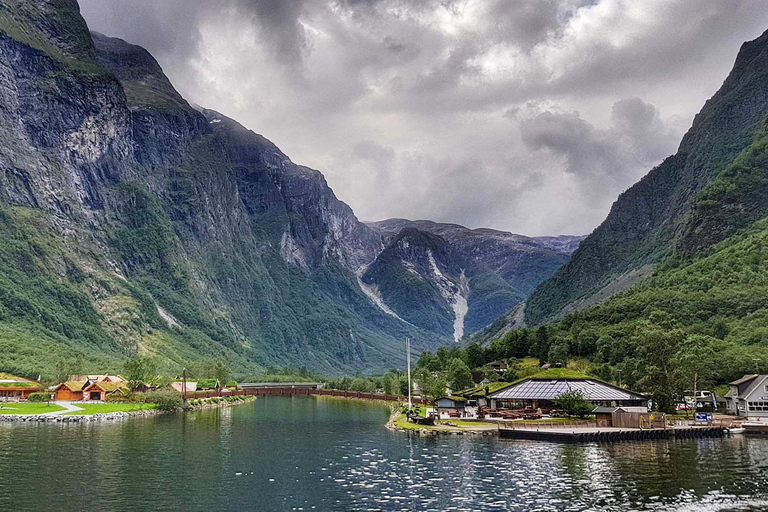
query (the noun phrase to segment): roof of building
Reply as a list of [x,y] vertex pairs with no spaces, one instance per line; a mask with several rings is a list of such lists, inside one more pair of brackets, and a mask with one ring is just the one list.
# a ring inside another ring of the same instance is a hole
[[592,412],[595,414],[611,414],[619,408],[616,407],[599,406],[594,408]]
[[[195,381],[186,381],[185,386],[186,384],[186,392],[193,392],[197,390],[198,383]],[[175,390],[181,393],[184,383],[180,381],[171,382],[171,387]]]
[[[738,394],[730,395],[733,397],[745,398],[752,394],[758,388],[768,379],[768,375],[752,375],[751,377],[753,378],[751,383],[742,393]],[[739,379],[744,382],[748,382],[748,380],[744,380],[745,378]],[[739,386],[735,384],[731,385]]]
[[111,392],[116,391],[122,389],[128,389],[124,382],[106,382],[102,381],[100,382],[93,382],[82,390],[86,391],[96,387],[100,389],[105,392]]
[[70,380],[63,382],[53,388],[58,391],[61,387],[65,387],[74,392],[78,391],[82,391],[85,386],[89,381],[84,380],[80,381],[78,380]]
[[544,378],[530,377],[488,396],[493,399],[510,400],[516,399],[525,400],[552,400],[565,393],[576,391],[580,392],[586,400],[597,401],[603,401],[644,400],[646,397],[612,385],[590,378]]
[[0,388],[7,391],[16,390],[20,390],[27,391],[35,389],[40,389],[40,382],[30,379],[3,372],[0,372]]
[[749,375],[745,375],[739,379],[729,383],[730,385],[735,386],[740,386],[740,385],[753,380],[759,376],[758,374],[751,374]]
[[448,396],[441,397],[436,400],[440,400],[447,399],[457,402],[466,402],[467,400],[466,398],[459,396],[452,395],[448,395]]

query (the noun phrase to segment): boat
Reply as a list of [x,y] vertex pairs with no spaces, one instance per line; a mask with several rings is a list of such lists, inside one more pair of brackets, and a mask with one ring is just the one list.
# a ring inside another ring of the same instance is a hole
[[434,425],[435,421],[435,418],[432,414],[426,417],[418,415],[412,414],[408,414],[408,419],[410,422],[422,425]]
[[746,421],[742,423],[742,427],[745,431],[745,434],[758,435],[768,435],[768,422]]
[[742,427],[734,427],[732,428],[727,428],[726,430],[729,435],[735,435],[744,434],[746,431],[746,429]]

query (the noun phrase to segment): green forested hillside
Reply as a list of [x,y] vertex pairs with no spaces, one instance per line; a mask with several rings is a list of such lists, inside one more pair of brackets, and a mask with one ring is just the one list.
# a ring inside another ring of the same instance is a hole
[[592,371],[604,379],[619,381],[636,389],[654,392],[659,401],[668,404],[685,389],[692,389],[694,376],[698,375],[700,387],[723,384],[744,374],[768,368],[768,219],[766,209],[765,183],[768,179],[768,148],[765,129],[738,158],[693,199],[694,209],[686,220],[691,227],[681,242],[688,250],[668,257],[658,268],[654,276],[595,306],[566,315],[564,320],[537,328],[513,331],[489,346],[501,357],[522,357],[529,355],[554,362],[563,362],[571,358],[589,358],[592,362]]
[[566,312],[583,308],[616,292],[637,281],[639,269],[658,263],[674,251],[679,236],[685,229],[692,198],[734,161],[737,155],[752,143],[768,110],[768,32],[741,47],[733,69],[719,90],[704,106],[683,139],[676,154],[668,158],[618,198],[604,222],[584,240],[569,262],[535,290],[527,302],[525,316],[528,325],[537,325],[555,320]]

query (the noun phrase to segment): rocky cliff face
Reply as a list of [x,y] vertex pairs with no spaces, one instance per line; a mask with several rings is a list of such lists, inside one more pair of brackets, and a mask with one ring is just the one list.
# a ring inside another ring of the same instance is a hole
[[733,69],[721,88],[705,105],[681,143],[678,152],[667,159],[617,199],[605,221],[583,241],[571,260],[533,293],[526,305],[525,315],[528,325],[536,325],[571,311],[604,299],[637,280],[633,277],[671,252],[685,228],[686,218],[690,210],[692,198],[734,160],[741,151],[751,144],[768,111],[768,90],[765,85],[768,74],[768,33],[742,46]]
[[566,262],[583,237],[569,236],[533,238],[489,229],[469,229],[460,225],[400,219],[390,219],[369,225],[382,234],[387,246],[362,275],[362,281],[379,299],[386,308],[410,323],[444,335],[449,334],[457,341],[464,335],[485,327],[499,315],[523,301],[538,284]]
[[[74,0],[7,1],[0,8],[0,237],[0,367],[25,372],[49,371],[64,359],[79,358],[98,370],[116,370],[127,353],[155,354],[166,368],[175,370],[201,356],[227,358],[237,372],[270,365],[307,365],[323,371],[380,370],[403,362],[402,338],[411,336],[415,350],[434,347],[476,327],[525,296],[535,284],[529,270],[550,272],[566,259],[576,239],[535,241],[507,234],[474,232],[463,228],[393,229],[362,224],[346,204],[337,199],[320,172],[295,164],[270,141],[214,111],[192,106],[176,92],[155,59],[145,50],[121,40],[89,32]],[[410,309],[396,300],[416,290],[424,300]],[[515,246],[515,256],[503,256]],[[494,256],[484,261],[485,249]]]

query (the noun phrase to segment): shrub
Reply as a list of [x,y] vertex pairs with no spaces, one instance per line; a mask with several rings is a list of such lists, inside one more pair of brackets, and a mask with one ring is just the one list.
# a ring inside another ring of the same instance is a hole
[[117,391],[106,395],[105,401],[109,403],[127,403],[133,401],[135,397],[135,394],[128,392]]
[[171,389],[159,389],[145,394],[145,401],[151,403],[155,404],[156,408],[163,411],[173,411],[183,407],[183,401],[180,394]]
[[30,394],[27,400],[30,402],[43,402],[49,400],[50,396],[50,394],[46,392],[35,392]]

